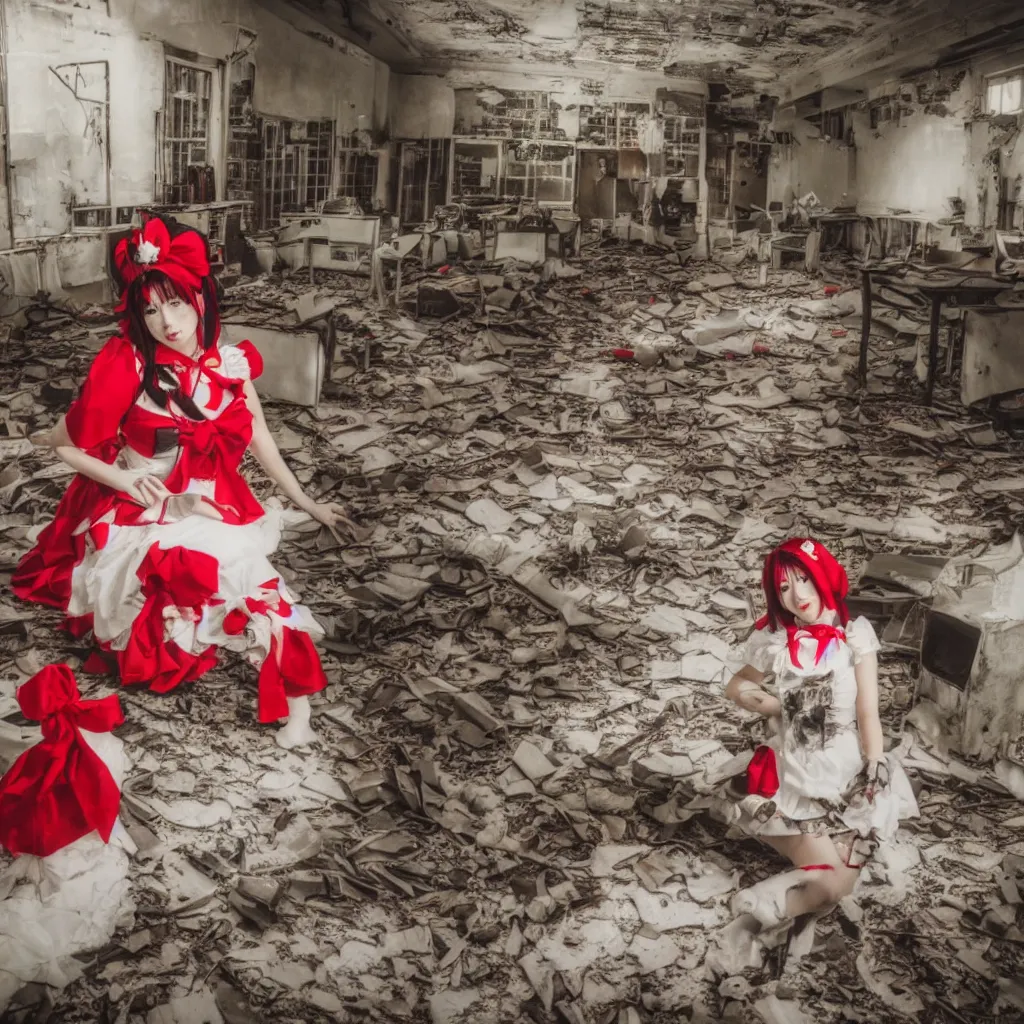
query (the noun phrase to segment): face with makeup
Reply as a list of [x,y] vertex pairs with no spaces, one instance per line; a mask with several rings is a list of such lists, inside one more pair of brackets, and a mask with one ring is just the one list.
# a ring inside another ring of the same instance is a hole
[[801,623],[814,623],[820,621],[826,610],[814,582],[802,569],[793,567],[787,568],[785,576],[778,584],[778,593],[781,605]]
[[143,315],[146,328],[155,340],[180,353],[191,356],[198,346],[198,336],[199,314],[193,305],[170,289],[154,287],[150,288],[143,307]]

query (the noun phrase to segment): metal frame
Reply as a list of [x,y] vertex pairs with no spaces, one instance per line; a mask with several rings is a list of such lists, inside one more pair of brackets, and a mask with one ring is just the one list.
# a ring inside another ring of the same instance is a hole
[[[159,164],[161,200],[166,203],[179,203],[185,201],[182,191],[187,187],[187,167],[192,166],[212,166],[211,124],[214,97],[213,78],[215,68],[207,67],[164,53],[164,102],[159,126],[161,130],[159,141],[161,159]],[[189,136],[169,134],[168,127],[173,118],[170,107],[173,97],[171,90],[172,81],[169,75],[171,64],[197,74],[196,108],[200,107],[202,102],[198,87],[200,81],[198,74],[205,75],[207,84],[205,136],[201,140],[198,135]],[[176,167],[170,166],[172,149],[175,145],[187,147],[185,162],[180,166],[185,175],[181,181],[174,180]],[[201,146],[205,157],[201,163],[191,159],[193,147]],[[178,196],[174,195],[175,190],[179,191]]]
[[[494,196],[495,201],[501,200],[502,192],[504,149],[503,142],[508,141],[502,137],[453,136],[450,141],[451,145],[448,164],[448,178],[446,186],[446,203],[451,203],[463,197],[455,194],[455,166],[456,160],[455,149],[459,143],[492,149],[496,153],[497,163]],[[487,195],[483,195],[479,198],[492,198]]]
[[[541,175],[537,173],[539,164],[554,163],[559,161],[544,160],[542,156],[532,157],[525,161],[513,161],[507,152],[516,144],[513,140],[507,140],[503,149],[500,181],[504,195],[513,195],[508,190],[509,173],[508,166],[514,162],[526,163],[526,177],[516,176],[513,180],[525,182],[524,191],[519,195],[524,199],[543,207],[562,208],[571,208],[574,203],[576,175],[576,147],[573,143],[548,140],[523,141],[523,144],[538,146],[543,154],[544,147],[556,147],[569,151],[568,156],[561,159],[570,161],[569,173],[556,179],[549,175]],[[558,200],[537,198],[537,184],[543,178],[567,182],[568,195]]]
[[[283,212],[286,205],[316,209],[324,200],[331,198],[332,186],[335,122],[331,119],[318,119],[303,121],[279,118],[263,118],[263,167],[260,209],[260,225],[265,228],[278,221]],[[305,125],[308,134],[312,125],[320,126],[315,136],[308,135],[303,141],[284,141],[292,125]],[[310,169],[311,160],[327,164],[326,168]],[[321,140],[327,135],[326,149]]]
[[372,172],[369,184],[368,209],[372,209],[380,179],[380,158],[378,153],[366,150],[355,142],[355,133],[338,137],[336,147],[336,184],[333,190],[334,196],[354,198],[361,202],[366,195],[367,185],[364,172],[372,164]]

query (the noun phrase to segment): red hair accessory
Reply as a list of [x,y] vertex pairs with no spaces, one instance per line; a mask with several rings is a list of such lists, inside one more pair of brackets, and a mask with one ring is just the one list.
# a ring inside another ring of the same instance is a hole
[[66,664],[46,666],[17,690],[16,696],[24,717],[41,723],[42,740],[21,755],[0,781],[0,842],[10,853],[49,856],[95,830],[107,843],[117,817],[121,794],[107,766],[82,737],[79,729],[107,733],[124,721],[117,694],[96,700],[81,700],[73,674]]
[[792,662],[799,667],[798,657],[800,634],[813,636],[818,642],[816,663],[820,660],[832,639],[844,639],[846,634],[840,629],[824,624],[797,627],[794,616],[784,608],[777,589],[789,569],[798,569],[804,572],[814,584],[824,607],[835,612],[839,626],[845,626],[850,618],[845,602],[850,588],[846,571],[823,545],[811,538],[791,538],[774,549],[766,558],[762,578],[762,582],[767,604],[767,614],[754,624],[757,629],[769,628],[772,632],[782,627],[787,631]]
[[[200,290],[203,278],[209,275],[210,269],[206,245],[202,237],[195,230],[186,230],[172,239],[164,220],[154,216],[146,222],[142,229],[133,231],[131,238],[121,240],[115,248],[114,257],[126,293],[129,285],[144,273],[154,270],[160,271],[173,281],[194,291]],[[118,309],[124,309],[124,297]]]

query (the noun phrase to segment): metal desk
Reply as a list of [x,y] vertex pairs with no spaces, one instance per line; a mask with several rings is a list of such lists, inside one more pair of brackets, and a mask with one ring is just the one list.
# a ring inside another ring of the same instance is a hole
[[858,376],[860,387],[866,387],[872,311],[872,280],[881,280],[918,290],[930,300],[928,367],[924,403],[932,405],[937,366],[939,328],[943,305],[964,309],[994,307],[997,294],[1013,288],[1014,281],[996,275],[993,259],[979,259],[969,267],[954,269],[943,266],[930,267],[907,264],[866,266],[862,270],[862,298],[863,304]]

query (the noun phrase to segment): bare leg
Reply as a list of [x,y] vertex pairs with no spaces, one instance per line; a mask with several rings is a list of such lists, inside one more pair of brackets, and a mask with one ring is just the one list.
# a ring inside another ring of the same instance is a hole
[[310,724],[311,709],[308,696],[293,697],[286,698],[289,709],[289,714],[285,724],[277,733],[275,738],[278,745],[285,749],[291,749],[297,746],[311,745],[318,742],[318,737]]
[[[832,838],[807,835],[761,838],[793,863],[798,870],[784,872],[737,894],[733,902],[734,913],[751,913],[767,926],[789,919],[830,908],[852,892],[860,871],[846,866],[838,848]],[[822,870],[801,870],[821,866]]]

